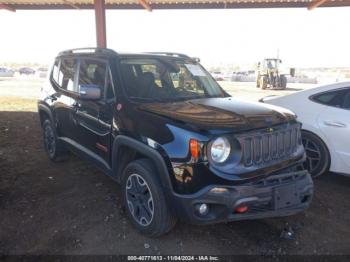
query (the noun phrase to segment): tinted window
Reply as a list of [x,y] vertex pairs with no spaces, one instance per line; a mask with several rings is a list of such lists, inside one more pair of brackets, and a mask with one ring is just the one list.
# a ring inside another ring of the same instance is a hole
[[330,106],[336,107],[343,108],[346,94],[350,92],[349,91],[348,89],[340,89],[342,90],[337,90],[328,92],[313,96],[312,99],[313,100],[319,103],[324,104]]
[[161,77],[159,72],[158,72],[159,70],[155,64],[143,64],[145,65],[141,65],[141,69],[142,73],[150,72],[151,73],[154,75],[155,83],[158,85],[156,86],[162,87],[162,82]]
[[345,96],[344,94],[343,108],[346,109],[350,109],[350,89],[347,89]]
[[133,99],[141,101],[167,101],[184,100],[207,97],[224,97],[225,95],[223,91],[220,87],[204,69],[198,64],[191,60],[174,59],[165,57],[161,59],[151,58],[129,58],[121,61],[121,69],[124,82],[124,87],[128,96]]
[[61,88],[70,91],[75,91],[74,83],[74,79],[76,68],[76,61],[73,59],[62,59],[58,75],[58,83]]
[[106,72],[106,63],[102,61],[95,60],[89,59],[82,59],[80,62],[79,83],[79,85],[84,84],[92,85],[96,85],[100,87],[102,92],[103,91],[105,86]]

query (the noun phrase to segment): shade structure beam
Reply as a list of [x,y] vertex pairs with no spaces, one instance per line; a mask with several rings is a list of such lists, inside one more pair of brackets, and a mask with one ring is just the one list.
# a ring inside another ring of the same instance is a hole
[[144,7],[147,11],[152,12],[152,9],[149,3],[145,0],[139,0],[140,5]]
[[16,9],[8,5],[4,4],[0,4],[0,9],[2,9],[13,12],[16,12]]

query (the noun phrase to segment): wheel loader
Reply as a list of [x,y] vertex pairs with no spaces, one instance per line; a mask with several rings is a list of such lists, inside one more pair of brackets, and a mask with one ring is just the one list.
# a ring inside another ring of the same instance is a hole
[[267,88],[274,89],[285,89],[287,85],[287,79],[285,75],[284,74],[280,74],[279,67],[282,62],[281,59],[275,58],[267,58],[260,62],[258,64],[258,71],[257,76],[256,85],[258,88],[267,89]]

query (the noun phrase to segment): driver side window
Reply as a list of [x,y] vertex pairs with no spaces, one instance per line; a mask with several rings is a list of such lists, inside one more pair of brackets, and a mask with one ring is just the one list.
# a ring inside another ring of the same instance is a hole
[[86,85],[97,86],[101,89],[101,93],[103,98],[109,98],[113,97],[112,83],[107,76],[109,77],[109,74],[107,74],[107,67],[108,69],[107,63],[101,60],[82,58],[84,59],[80,59],[79,77],[78,86],[82,85]]

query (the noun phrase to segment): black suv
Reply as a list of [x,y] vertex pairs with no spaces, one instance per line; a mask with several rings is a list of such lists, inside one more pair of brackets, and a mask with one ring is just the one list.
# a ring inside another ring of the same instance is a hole
[[62,160],[68,149],[92,162],[105,173],[121,184],[123,203],[132,222],[138,230],[148,235],[158,236],[169,231],[178,218],[190,223],[200,224],[291,215],[306,209],[309,205],[313,194],[313,183],[308,172],[299,168],[305,157],[300,135],[300,124],[293,113],[285,109],[265,104],[244,102],[235,99],[226,93],[196,59],[178,53],[157,53],[123,54],[107,49],[93,49],[66,50],[57,56],[47,81],[42,90],[42,99],[37,103],[43,130],[44,144],[49,158],[54,161]]

